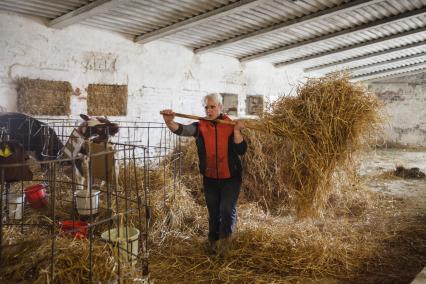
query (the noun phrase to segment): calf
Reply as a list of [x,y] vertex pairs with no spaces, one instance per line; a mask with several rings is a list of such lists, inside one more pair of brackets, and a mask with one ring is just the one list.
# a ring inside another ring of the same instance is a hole
[[[77,182],[79,185],[79,189],[83,189],[86,179],[89,175],[88,155],[91,155],[105,151],[112,152],[112,147],[109,141],[111,137],[118,133],[119,129],[118,124],[110,122],[107,118],[99,117],[89,117],[86,115],[81,114],[80,116],[84,121],[73,131],[67,144],[65,145],[64,152],[68,158],[72,158],[81,157],[75,161],[75,175],[77,178]],[[92,157],[92,177],[104,180],[113,180],[113,170],[110,169],[113,167],[113,153],[108,153],[110,154]],[[117,178],[118,169],[116,169],[116,174],[115,178]],[[106,167],[103,166],[107,163]]]
[[61,141],[57,136],[54,130],[42,122],[30,116],[21,113],[11,112],[2,112],[0,115],[0,128],[4,129],[8,139],[3,140],[15,140],[23,145],[25,151],[33,153],[34,157],[39,161],[56,159],[58,152],[64,147]]
[[86,139],[88,139],[95,143],[109,142],[110,137],[118,133],[119,129],[118,124],[110,122],[106,117],[90,117],[80,113],[80,117],[85,121],[78,126],[78,132]]
[[[5,182],[14,182],[26,180],[32,180],[33,175],[28,165],[23,163],[25,163],[27,159],[27,156],[21,143],[15,140],[11,140],[9,141],[4,141],[0,142],[0,181]],[[9,166],[16,164],[21,164],[23,165]]]

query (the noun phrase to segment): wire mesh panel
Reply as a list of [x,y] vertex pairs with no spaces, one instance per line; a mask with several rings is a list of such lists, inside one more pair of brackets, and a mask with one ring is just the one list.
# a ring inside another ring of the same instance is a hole
[[[81,121],[70,119],[46,119],[26,134],[28,151],[32,143],[44,142],[32,159],[21,158],[20,163],[3,163],[1,153],[8,153],[2,148],[0,152],[1,209],[0,214],[0,260],[3,265],[0,269],[1,280],[16,281],[36,280],[42,282],[58,283],[87,282],[91,283],[118,282],[137,279],[141,283],[149,281],[149,235],[152,215],[149,195],[153,191],[163,191],[164,195],[161,206],[166,207],[170,197],[179,185],[176,178],[180,172],[179,138],[171,134],[163,124],[157,123],[119,121],[119,132],[100,144],[86,139],[80,145],[74,144],[73,155],[66,155],[64,149],[69,143],[72,133],[79,130]],[[21,172],[27,169],[32,173],[31,178],[9,179],[11,168]],[[13,130],[7,125],[2,129],[6,135]],[[40,141],[35,141],[34,132],[42,137]],[[11,141],[3,134],[3,142]]]

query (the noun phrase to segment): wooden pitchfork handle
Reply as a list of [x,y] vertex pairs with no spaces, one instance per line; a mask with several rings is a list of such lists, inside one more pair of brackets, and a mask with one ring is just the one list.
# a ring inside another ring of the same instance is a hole
[[[236,125],[236,121],[217,119],[208,119],[204,117],[201,117],[193,115],[184,114],[180,113],[176,113],[174,112],[173,114],[178,117],[193,119],[198,120],[203,120],[208,121],[225,124],[230,125]],[[248,128],[259,131],[266,131],[263,128],[255,123],[249,123],[252,121],[245,121],[245,127]],[[160,111],[160,114],[163,114],[163,111]]]
[[[174,113],[176,112],[172,113],[177,117],[193,119],[198,120],[204,120],[214,122],[231,125],[236,125],[236,122],[234,121],[218,119],[208,119],[206,118],[193,115],[184,114],[180,113]],[[160,111],[160,114],[163,115],[163,111]]]

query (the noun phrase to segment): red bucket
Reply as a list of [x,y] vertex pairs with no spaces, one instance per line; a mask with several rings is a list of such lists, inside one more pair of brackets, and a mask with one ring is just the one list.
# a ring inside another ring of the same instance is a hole
[[46,196],[45,185],[43,184],[37,184],[28,187],[24,189],[26,200],[32,208],[37,209],[38,209],[47,205],[48,201],[48,200]]
[[60,221],[59,224],[63,232],[68,233],[74,237],[79,239],[87,237],[88,231],[88,223],[83,221],[77,221],[68,220],[64,221]]

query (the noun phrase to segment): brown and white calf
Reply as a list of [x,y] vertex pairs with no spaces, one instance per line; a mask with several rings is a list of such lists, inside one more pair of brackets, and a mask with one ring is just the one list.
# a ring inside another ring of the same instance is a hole
[[74,171],[77,183],[77,189],[84,189],[85,185],[89,186],[91,183],[91,178],[96,178],[108,182],[114,181],[117,186],[118,172],[118,167],[115,168],[113,148],[110,142],[110,138],[118,133],[119,129],[118,124],[110,122],[106,117],[90,117],[81,113],[83,121],[71,134],[63,150],[64,153],[67,158],[76,158],[75,163]]

